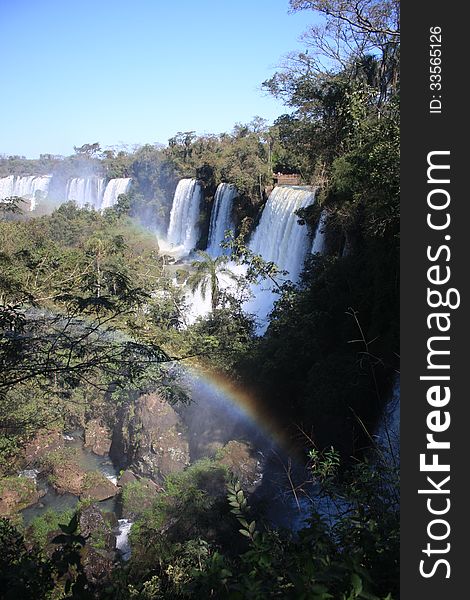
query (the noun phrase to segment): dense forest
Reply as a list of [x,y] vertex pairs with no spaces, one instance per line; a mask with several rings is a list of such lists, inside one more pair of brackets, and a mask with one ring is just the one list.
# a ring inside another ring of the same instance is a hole
[[[45,154],[35,160],[12,155],[0,158],[0,176],[52,175],[55,188],[30,211],[21,196],[0,200],[0,598],[176,599],[180,598],[390,600],[398,598],[399,510],[398,459],[388,438],[383,448],[374,436],[399,374],[399,2],[393,1],[290,0],[291,11],[313,11],[324,20],[304,33],[305,53],[288,55],[282,68],[262,87],[283,101],[287,111],[272,124],[258,117],[226,133],[198,136],[193,131],[177,132],[166,144],[103,150],[99,142],[86,143],[67,158]],[[315,190],[316,202],[298,211],[298,221],[312,236],[323,219],[325,251],[307,256],[299,281],[288,281],[278,266],[252,251],[248,243],[279,174],[297,176],[304,187]],[[257,419],[269,423],[282,467],[273,467],[274,453],[255,453],[248,435],[205,440],[186,422],[208,420],[197,400],[206,381],[255,399]],[[197,243],[190,260],[175,260],[159,240],[168,227],[176,186],[182,178],[196,178],[203,191]],[[80,206],[60,196],[68,177],[130,178],[130,185],[113,206],[102,211]],[[217,258],[205,252],[217,187],[222,183],[233,184],[238,191],[233,208],[233,225]],[[251,286],[270,282],[276,298],[265,330],[260,333],[256,317],[243,309]],[[282,494],[303,517],[301,527],[272,517],[283,512]],[[208,296],[210,307],[205,315],[190,319],[192,293]],[[130,546],[116,552],[116,534],[127,527]],[[117,473],[116,482],[102,473],[105,459]],[[312,495],[334,507],[327,515]],[[243,276],[230,271],[229,264],[243,265]],[[234,280],[230,289],[221,285],[222,276]],[[274,488],[260,483],[262,469]],[[196,373],[189,386],[184,383],[187,372]],[[53,491],[55,504],[45,501]]]

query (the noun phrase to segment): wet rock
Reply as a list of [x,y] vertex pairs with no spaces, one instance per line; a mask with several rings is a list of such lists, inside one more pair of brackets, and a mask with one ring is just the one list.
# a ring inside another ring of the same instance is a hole
[[87,473],[75,463],[65,463],[63,464],[56,464],[51,467],[51,471],[49,475],[49,482],[59,494],[69,493],[78,496],[81,492],[84,481]]
[[41,458],[40,467],[47,475],[49,482],[59,494],[70,493],[76,495],[80,493],[86,473],[85,471],[78,463],[77,451],[73,448],[66,448],[62,449],[58,449]]
[[185,429],[179,416],[168,403],[155,394],[141,396],[136,411],[136,417],[141,426],[137,454],[133,462],[140,474],[156,480],[162,480],[170,473],[183,470],[189,463],[189,446],[185,434]]
[[94,419],[87,422],[85,426],[84,433],[85,441],[84,446],[89,449],[95,454],[99,456],[104,456],[109,453],[111,445],[111,432],[109,428],[97,419]]
[[108,582],[111,575],[115,558],[116,539],[113,530],[117,523],[116,518],[109,513],[102,513],[95,504],[81,510],[79,518],[79,526],[80,534],[86,541],[85,545],[81,551],[81,555],[82,563],[86,577],[91,584],[99,586]]
[[127,469],[120,475],[120,476],[117,483],[118,486],[123,487],[128,484],[134,482],[138,480],[138,478],[131,470]]
[[88,543],[99,542],[98,545],[108,550],[114,550],[116,538],[113,532],[113,528],[117,524],[117,520],[113,513],[103,513],[95,503],[89,506],[81,509],[78,522],[80,533]]
[[110,498],[116,495],[120,489],[99,472],[93,471],[95,472],[87,472],[81,486],[80,495],[80,499],[90,499],[98,501],[102,501]]
[[0,517],[9,517],[26,508],[38,502],[41,495],[37,489],[34,480],[23,477],[5,477],[0,479]]
[[112,456],[115,460],[118,454],[127,455],[127,465],[132,468],[133,472],[142,477],[147,477],[160,484],[169,473],[183,470],[189,463],[189,447],[186,435],[186,430],[180,417],[168,402],[160,398],[157,393],[140,395],[133,406],[128,407],[126,413],[121,420],[120,432],[113,440]]
[[64,440],[60,431],[40,431],[35,436],[25,447],[24,452],[25,465],[32,466],[39,464],[43,458],[52,452],[64,448]]
[[72,448],[68,448],[63,450],[58,450],[43,459],[42,463],[48,474],[48,478],[50,483],[59,494],[69,493],[78,496],[82,499],[90,499],[100,501],[112,497],[119,491],[117,487],[101,473],[97,471],[87,471],[78,464],[78,458],[76,450]]
[[219,463],[227,467],[232,474],[238,479],[245,492],[251,493],[260,485],[262,478],[263,467],[260,455],[254,451],[252,447],[247,443],[238,441],[230,441],[218,452],[217,459]]

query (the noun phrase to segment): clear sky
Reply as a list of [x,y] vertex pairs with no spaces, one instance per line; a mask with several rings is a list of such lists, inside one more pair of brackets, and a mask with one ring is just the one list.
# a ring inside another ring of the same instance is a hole
[[273,75],[283,56],[289,51],[303,48],[298,38],[315,17],[311,11],[288,15],[289,0],[0,0],[0,42],[2,82],[0,97],[0,153],[37,157],[41,153],[71,155],[74,146],[99,141],[103,147],[121,144],[164,143],[178,131],[194,130],[198,133],[218,133],[230,130],[236,122],[247,122],[256,115],[272,120],[287,110],[280,102],[268,96],[260,88],[262,82]]

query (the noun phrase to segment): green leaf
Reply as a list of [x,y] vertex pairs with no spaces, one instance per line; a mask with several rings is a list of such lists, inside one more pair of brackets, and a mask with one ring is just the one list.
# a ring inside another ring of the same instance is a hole
[[239,529],[239,532],[246,537],[251,538],[251,537],[250,533],[246,530],[242,529]]
[[78,526],[78,514],[75,514],[67,525],[61,524],[59,524],[59,528],[66,534],[72,534],[77,530]]
[[353,573],[351,577],[351,583],[352,583],[355,594],[357,595],[361,594],[363,587],[362,579],[355,573]]

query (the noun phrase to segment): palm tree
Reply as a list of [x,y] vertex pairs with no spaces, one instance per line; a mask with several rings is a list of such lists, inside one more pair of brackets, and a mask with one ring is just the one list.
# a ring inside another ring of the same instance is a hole
[[225,266],[229,259],[227,256],[219,256],[213,259],[206,251],[198,251],[197,254],[202,257],[202,260],[193,261],[192,266],[195,270],[188,279],[188,285],[193,293],[199,288],[203,299],[205,299],[208,286],[210,284],[211,304],[211,309],[213,314],[218,306],[220,295],[219,275],[224,275],[237,282],[237,277],[229,268]]

